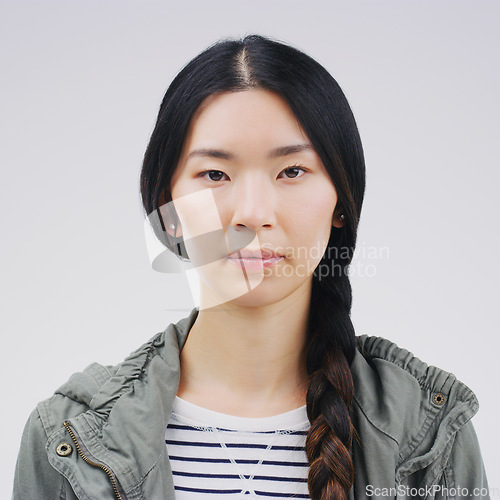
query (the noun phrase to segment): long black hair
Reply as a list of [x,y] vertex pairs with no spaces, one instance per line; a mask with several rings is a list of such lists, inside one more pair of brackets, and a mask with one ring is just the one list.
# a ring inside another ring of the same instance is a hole
[[353,256],[365,187],[365,168],[363,151],[356,123],[346,97],[335,80],[323,66],[306,54],[284,43],[254,33],[241,39],[223,39],[213,44],[188,63],[173,80],[162,101],[155,127],[145,154],[140,181],[141,196],[145,213],[149,215],[171,199],[170,183],[178,162],[192,116],[206,97],[225,92],[237,92],[253,89],[263,89],[277,93],[286,101],[320,157],[337,191],[338,200],[335,212],[344,214],[344,226],[332,228],[328,246],[320,263],[314,272],[307,335],[306,367],[310,382],[307,395],[307,412],[311,425],[306,440],[306,451],[310,466],[308,477],[309,494],[312,499],[346,499],[354,480],[354,466],[351,456],[352,442],[355,431],[350,414],[354,389],[350,366],[355,353],[355,333],[350,317],[352,297],[348,268]]

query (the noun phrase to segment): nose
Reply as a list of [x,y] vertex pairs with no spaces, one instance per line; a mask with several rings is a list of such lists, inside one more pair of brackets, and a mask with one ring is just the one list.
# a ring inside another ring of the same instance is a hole
[[252,229],[257,232],[262,228],[266,228],[270,229],[276,225],[276,208],[277,196],[275,190],[271,182],[258,172],[254,172],[234,183],[232,190],[232,215],[231,226],[245,226]]

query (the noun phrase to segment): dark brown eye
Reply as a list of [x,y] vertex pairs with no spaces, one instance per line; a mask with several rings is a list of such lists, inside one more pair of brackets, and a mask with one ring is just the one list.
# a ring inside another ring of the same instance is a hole
[[283,170],[282,173],[286,175],[284,176],[287,178],[295,178],[299,177],[305,173],[304,169],[301,167],[296,166],[298,167],[289,167]]
[[208,180],[215,182],[221,181],[225,175],[224,172],[216,170],[210,170],[203,172],[201,175],[206,178],[208,177]]

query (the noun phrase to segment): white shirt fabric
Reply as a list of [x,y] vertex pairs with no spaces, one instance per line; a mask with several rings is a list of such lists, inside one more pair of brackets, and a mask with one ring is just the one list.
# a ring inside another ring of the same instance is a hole
[[258,418],[239,417],[216,412],[193,404],[176,396],[170,420],[166,430],[166,444],[173,472],[176,500],[195,500],[210,498],[238,499],[255,497],[261,499],[292,498],[308,499],[307,477],[308,465],[305,449],[305,440],[310,425],[307,417],[306,406],[281,414],[270,417]]

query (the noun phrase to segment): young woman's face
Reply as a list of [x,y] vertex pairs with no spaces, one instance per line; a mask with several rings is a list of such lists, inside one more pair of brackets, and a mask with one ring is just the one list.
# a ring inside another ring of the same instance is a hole
[[[202,295],[211,296],[212,304],[233,301],[248,305],[262,305],[280,300],[293,293],[309,294],[312,274],[325,251],[333,224],[342,225],[333,215],[337,200],[336,190],[321,161],[288,105],[278,94],[259,89],[211,96],[204,101],[192,119],[177,168],[171,183],[171,192],[188,253],[201,278]],[[230,230],[241,231],[247,240],[236,248],[227,241]],[[228,249],[218,258],[215,249]],[[206,259],[200,258],[203,254],[216,256]],[[213,238],[195,238],[208,234]]]

